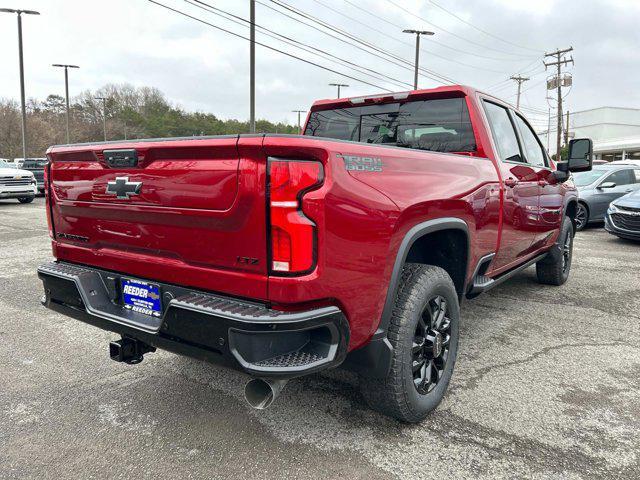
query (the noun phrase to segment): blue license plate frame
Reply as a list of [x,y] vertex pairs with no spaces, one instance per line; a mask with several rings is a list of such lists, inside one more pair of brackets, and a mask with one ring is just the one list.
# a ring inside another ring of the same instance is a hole
[[158,284],[137,279],[122,277],[121,282],[122,301],[124,308],[147,315],[155,317],[160,317],[163,311],[161,290]]

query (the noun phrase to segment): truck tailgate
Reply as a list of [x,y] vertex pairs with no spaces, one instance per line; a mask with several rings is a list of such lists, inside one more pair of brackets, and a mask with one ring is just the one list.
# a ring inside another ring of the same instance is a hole
[[[266,298],[266,224],[265,191],[266,160],[260,150],[261,137],[245,139],[244,155],[239,155],[238,136],[161,140],[52,147],[48,153],[51,163],[49,200],[54,239],[54,252],[59,259],[96,266],[140,277],[255,298]],[[136,156],[138,165],[122,165],[128,161]]]

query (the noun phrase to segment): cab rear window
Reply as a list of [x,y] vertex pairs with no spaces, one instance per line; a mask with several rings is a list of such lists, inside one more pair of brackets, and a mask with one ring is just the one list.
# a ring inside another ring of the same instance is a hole
[[312,112],[305,130],[305,135],[377,144],[384,144],[407,148],[445,152],[476,152],[476,143],[465,98],[445,98],[399,103],[401,102],[362,106]]

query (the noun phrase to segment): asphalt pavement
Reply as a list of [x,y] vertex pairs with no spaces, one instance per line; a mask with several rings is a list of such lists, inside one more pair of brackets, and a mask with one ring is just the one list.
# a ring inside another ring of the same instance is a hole
[[640,478],[640,243],[619,240],[599,228],[591,228],[577,235],[571,277],[563,288],[538,285],[533,267],[485,295],[464,304],[458,360],[449,392],[440,407],[420,425],[405,426],[369,410],[358,392],[356,377],[340,371],[293,380],[270,409],[256,412],[245,404],[242,393],[246,375],[161,351],[149,355],[136,367],[115,363],[108,359],[108,342],[117,336],[46,310],[39,304],[42,288],[36,274],[37,265],[51,258],[43,198],[27,206],[11,200],[0,201],[0,478],[139,478],[288,478],[408,479],[587,478]]

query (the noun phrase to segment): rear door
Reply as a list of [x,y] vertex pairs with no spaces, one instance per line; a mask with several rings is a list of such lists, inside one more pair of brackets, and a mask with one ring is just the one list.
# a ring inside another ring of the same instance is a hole
[[526,161],[520,145],[514,121],[508,109],[495,103],[485,100],[484,105],[499,161],[499,167],[503,181],[502,226],[498,250],[491,265],[491,273],[510,268],[530,253],[535,234],[539,192],[538,177],[536,170],[530,165]]
[[261,137],[248,139],[249,146],[239,153],[238,136],[197,139],[134,142],[90,146],[54,147],[50,152],[51,211],[56,241],[54,252],[58,258],[152,279],[256,298],[266,298],[266,266],[265,159],[261,152]]

